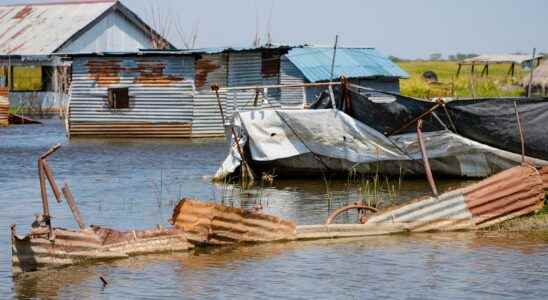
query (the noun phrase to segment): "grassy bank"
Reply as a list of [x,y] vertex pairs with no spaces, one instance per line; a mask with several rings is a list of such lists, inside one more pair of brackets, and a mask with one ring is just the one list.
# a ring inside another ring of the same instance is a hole
[[[527,73],[520,66],[516,65],[513,79],[507,76],[510,65],[505,64],[489,66],[489,76],[481,77],[482,66],[475,66],[475,76],[471,76],[470,71],[470,66],[463,66],[461,70],[460,76],[456,78],[457,67],[457,62],[447,61],[408,61],[399,63],[400,67],[409,73],[410,79],[401,79],[401,94],[420,98],[445,97],[453,96],[458,97],[488,97],[511,96],[518,96],[524,94],[524,89],[517,84]],[[439,83],[429,83],[421,77],[425,71],[432,71],[436,73],[438,77]]]
[[548,206],[545,206],[542,210],[532,215],[510,220],[494,226],[487,228],[487,231],[510,232],[542,231],[548,231]]

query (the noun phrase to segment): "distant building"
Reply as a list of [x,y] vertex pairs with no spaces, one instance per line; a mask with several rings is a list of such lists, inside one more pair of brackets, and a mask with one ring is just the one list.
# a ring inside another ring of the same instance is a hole
[[69,2],[0,6],[0,87],[9,87],[12,106],[38,107],[38,109],[51,109],[59,106],[61,98],[66,94],[70,80],[70,64],[61,60],[57,55],[61,54],[90,53],[113,51],[123,51],[134,52],[144,48],[173,48],[170,43],[153,30],[134,13],[118,1],[85,0]]
[[532,93],[540,95],[545,97],[548,96],[548,59],[545,58],[533,71],[533,76],[532,81],[529,73],[522,80],[522,86],[528,88],[530,81],[532,88]]
[[[210,89],[214,84],[226,89],[220,91],[219,96],[225,119],[237,111],[269,107],[279,107],[289,109],[301,109],[316,98],[321,89],[302,87],[307,83],[325,82],[331,80],[332,48],[311,47],[272,46],[255,48],[216,48],[170,51],[142,51],[134,53],[104,53],[72,55],[72,77],[71,96],[68,117],[68,129],[70,136],[133,137],[202,137],[223,136],[225,132],[216,94]],[[335,80],[344,74],[352,82],[376,89],[399,93],[399,78],[409,75],[373,48],[338,48],[333,76]],[[272,86],[293,84],[301,87],[285,88]]]

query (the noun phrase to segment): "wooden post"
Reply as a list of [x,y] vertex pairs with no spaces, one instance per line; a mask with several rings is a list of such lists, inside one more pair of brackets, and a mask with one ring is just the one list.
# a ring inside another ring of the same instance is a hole
[[58,203],[61,203],[62,199],[61,198],[61,193],[56,183],[52,172],[46,160],[42,160],[42,167],[45,175],[50,184],[51,188],[56,199]]
[[76,202],[73,196],[67,183],[65,183],[63,189],[62,187],[63,194],[75,219],[80,229],[85,229],[86,227],[82,217],[81,216],[80,212],[76,204]]
[[456,78],[458,78],[461,70],[462,64],[460,63],[458,63],[458,66],[456,74]]
[[471,68],[471,75],[473,76],[474,75],[475,65],[476,64],[472,63]]
[[480,76],[483,77],[488,71],[487,72],[488,68],[488,64],[485,64],[483,68]]
[[536,48],[533,48],[532,58],[531,63],[530,77],[529,80],[527,98],[531,97],[532,91],[532,85],[534,69],[534,60],[536,52]]
[[420,119],[417,123],[417,136],[422,156],[426,175],[431,188],[433,194],[437,197],[438,193],[434,179],[431,170],[426,150],[422,136],[421,128],[422,126],[422,119]]

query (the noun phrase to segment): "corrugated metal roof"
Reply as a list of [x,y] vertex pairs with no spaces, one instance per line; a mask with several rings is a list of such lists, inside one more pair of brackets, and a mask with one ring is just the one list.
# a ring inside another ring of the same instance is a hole
[[51,54],[70,38],[104,13],[117,2],[108,0],[110,1],[98,1],[77,3],[55,4],[36,4],[5,6],[0,6],[0,54],[13,54],[28,55]]
[[[407,73],[376,50],[372,48],[337,48],[334,73],[335,78],[345,76],[349,78],[366,77],[409,77]],[[292,48],[286,56],[304,75],[308,81],[313,82],[331,80],[331,68],[333,53],[333,48],[305,47],[306,48]]]
[[[160,36],[134,13],[122,4],[114,0],[82,0],[71,2],[48,3],[0,6],[0,55],[49,55],[57,51],[68,42],[84,33],[110,11],[117,11],[140,30],[148,35]],[[164,40],[168,47],[174,46],[162,37],[158,37]]]

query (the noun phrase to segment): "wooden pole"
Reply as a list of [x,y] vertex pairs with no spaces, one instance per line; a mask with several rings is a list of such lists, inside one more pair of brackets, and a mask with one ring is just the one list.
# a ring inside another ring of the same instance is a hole
[[521,125],[520,116],[517,107],[517,101],[514,101],[514,107],[519,133],[521,145],[522,164],[523,163],[525,162],[525,144],[523,130]]
[[[330,83],[333,82],[334,73],[336,57],[337,48],[338,40],[338,35],[336,35],[335,40],[333,51],[332,63],[331,67],[330,78]],[[332,109],[336,109],[336,105],[334,97],[334,93],[333,92],[332,87],[330,84],[329,89],[330,96],[332,107]]]
[[69,187],[67,183],[65,183],[63,189],[62,187],[63,194],[75,219],[80,229],[85,229],[86,227],[75,200]]
[[422,134],[421,129],[423,121],[422,122],[422,119],[417,122],[417,136],[422,156],[425,170],[428,182],[429,182],[432,192],[436,197],[438,196],[438,192],[436,186],[431,170],[426,150],[424,142],[422,138]]
[[56,183],[52,172],[46,160],[42,160],[42,165],[44,173],[46,177],[49,182],[54,195],[58,203],[61,203],[62,199],[61,198],[61,193]]
[[529,80],[527,98],[531,97],[532,91],[532,85],[534,69],[534,63],[536,52],[536,48],[533,48],[531,65],[530,76]]

